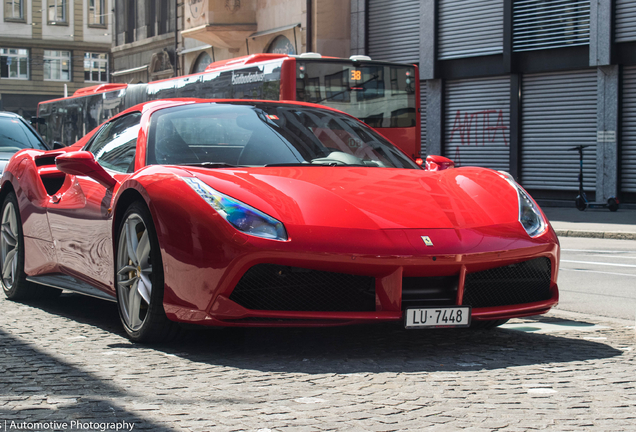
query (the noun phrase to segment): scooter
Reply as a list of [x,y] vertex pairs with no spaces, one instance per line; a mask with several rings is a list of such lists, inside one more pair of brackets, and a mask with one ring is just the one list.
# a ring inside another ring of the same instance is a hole
[[575,206],[579,211],[583,211],[587,208],[598,209],[606,208],[613,212],[617,211],[619,207],[619,200],[615,197],[610,197],[606,203],[596,202],[589,202],[583,187],[583,149],[592,145],[578,145],[567,150],[571,151],[578,151],[579,155],[580,167],[578,179],[579,179],[579,190],[578,195],[575,200]]

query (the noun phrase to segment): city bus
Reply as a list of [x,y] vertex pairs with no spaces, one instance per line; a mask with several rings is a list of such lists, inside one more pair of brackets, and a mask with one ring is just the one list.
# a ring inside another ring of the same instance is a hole
[[282,54],[257,54],[211,63],[204,72],[149,83],[129,84],[105,84],[79,89],[70,97],[41,102],[38,106],[38,117],[34,120],[40,133],[51,146],[58,147],[71,145],[104,121],[123,110],[142,102],[159,99],[192,97],[216,99],[255,99],[300,101],[316,103],[339,109],[365,122],[415,159],[420,158],[420,115],[419,74],[416,66],[372,60],[366,56],[353,56],[348,59],[324,57],[316,53],[305,53],[297,56]]

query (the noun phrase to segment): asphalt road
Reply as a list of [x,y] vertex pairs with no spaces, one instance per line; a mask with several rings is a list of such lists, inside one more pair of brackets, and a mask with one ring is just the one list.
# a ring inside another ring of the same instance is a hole
[[558,279],[560,298],[558,309],[621,319],[634,320],[636,316],[636,241],[630,240],[620,240],[564,237],[560,239],[562,249],[560,271]]

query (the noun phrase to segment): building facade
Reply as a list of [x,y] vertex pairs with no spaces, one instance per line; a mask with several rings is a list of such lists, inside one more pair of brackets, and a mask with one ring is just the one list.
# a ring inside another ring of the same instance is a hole
[[112,0],[4,0],[0,12],[0,109],[18,113],[27,118],[36,114],[37,102],[64,96],[66,90],[69,95],[79,88],[109,82],[112,15],[110,11]]
[[588,195],[602,202],[615,195],[626,203],[636,203],[636,0],[468,0],[351,0],[351,54],[368,54],[375,59],[417,63],[420,69],[422,108],[422,154],[442,154],[453,159],[460,165],[480,165],[511,172],[521,184],[542,200],[574,200],[578,189],[579,158],[573,146],[584,145],[584,185]]
[[212,62],[257,53],[267,52],[297,54],[309,51],[319,51],[326,55],[348,57],[350,50],[350,14],[349,3],[336,0],[271,0],[267,1],[249,0],[187,0],[179,3],[175,0],[114,0],[115,29],[112,40],[113,82],[131,83],[146,82],[199,72]]
[[175,53],[183,44],[179,32],[182,28],[183,22],[183,7],[175,0],[113,0],[115,21],[112,39],[112,54],[113,64],[112,81],[122,83],[133,83],[146,82],[173,77],[182,74]]
[[266,1],[250,0],[186,0],[184,7],[184,29],[181,33],[184,39],[184,48],[179,52],[185,74],[204,70],[208,63],[256,53],[276,53],[297,54],[312,51],[335,57],[350,57],[350,12],[349,3],[337,0],[270,0]]

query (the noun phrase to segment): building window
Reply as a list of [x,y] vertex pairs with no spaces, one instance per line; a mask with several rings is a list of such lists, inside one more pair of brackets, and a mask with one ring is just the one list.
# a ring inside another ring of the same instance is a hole
[[44,80],[53,81],[70,81],[70,63],[71,58],[70,51],[56,51],[44,50]]
[[127,7],[124,11],[125,15],[125,21],[126,25],[125,30],[125,39],[124,43],[130,43],[134,42],[135,32],[136,26],[136,22],[137,0],[131,0],[126,3]]
[[13,20],[24,21],[24,0],[4,0],[5,5],[4,14],[5,21],[11,21]]
[[89,0],[88,23],[89,25],[104,26],[105,24],[105,9],[104,0]]
[[48,21],[50,24],[63,23],[67,23],[67,0],[48,0]]
[[212,63],[212,59],[208,53],[204,52],[199,55],[194,64],[193,68],[192,73],[195,73],[204,72],[207,66]]
[[271,53],[276,53],[296,55],[296,51],[293,45],[289,39],[282,35],[278,35],[272,42],[269,46],[266,52]]
[[104,53],[85,53],[84,58],[84,78],[85,82],[108,82],[108,55]]
[[28,49],[1,48],[0,51],[0,77],[3,78],[29,80],[29,72]]

